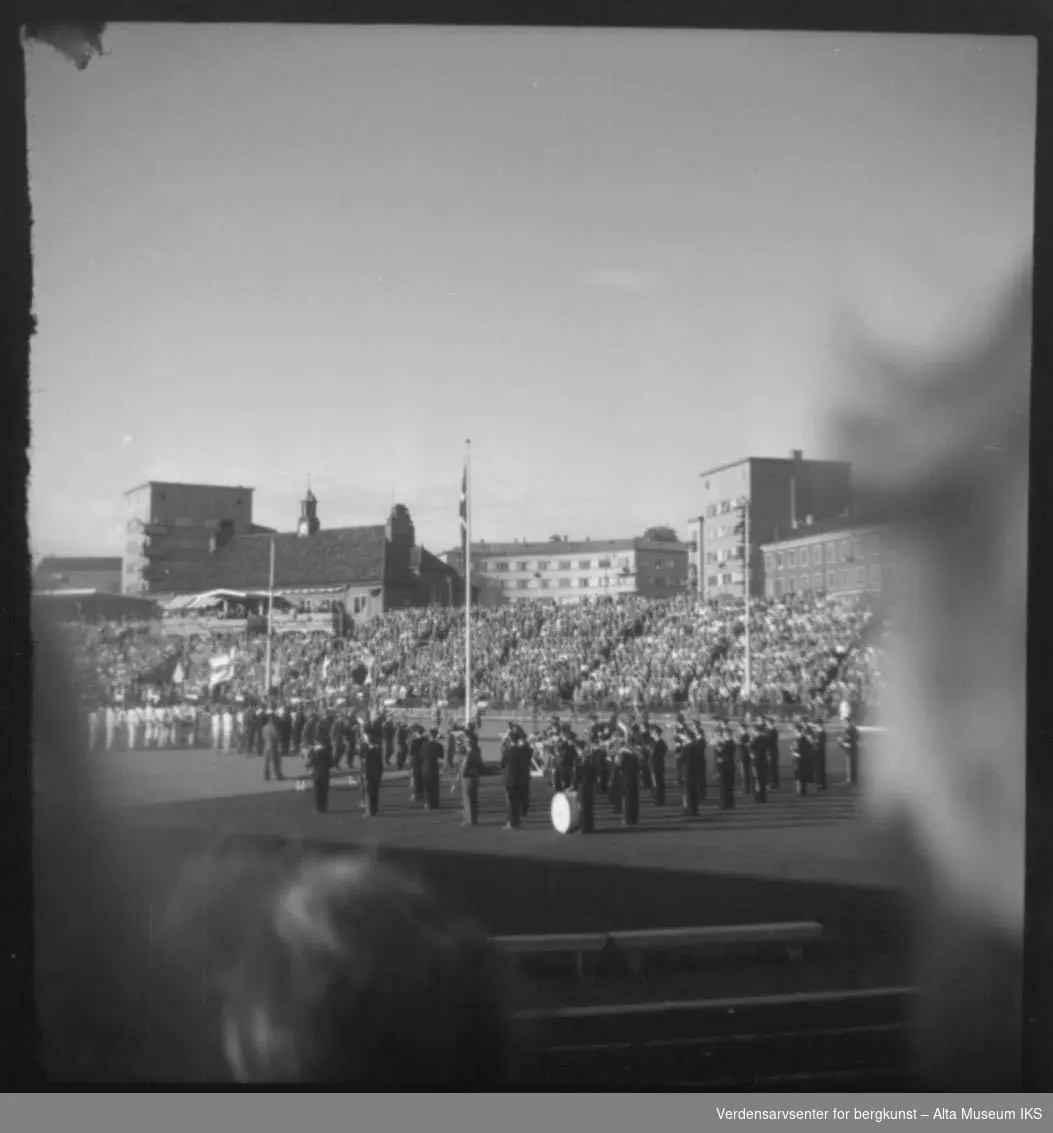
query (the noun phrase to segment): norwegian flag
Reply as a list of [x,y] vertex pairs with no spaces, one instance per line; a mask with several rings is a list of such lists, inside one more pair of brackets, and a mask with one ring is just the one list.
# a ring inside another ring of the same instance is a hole
[[466,464],[463,472],[462,481],[462,487],[460,499],[459,510],[461,533],[461,540],[462,552],[466,554],[467,548],[468,499],[468,470]]

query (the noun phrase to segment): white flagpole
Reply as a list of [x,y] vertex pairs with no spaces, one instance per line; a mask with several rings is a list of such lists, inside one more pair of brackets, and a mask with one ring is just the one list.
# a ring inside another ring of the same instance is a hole
[[265,698],[270,696],[271,684],[272,635],[275,569],[275,541],[272,537],[270,548],[270,564],[269,597],[267,632],[265,677],[265,687],[264,694]]
[[465,609],[466,613],[465,698],[465,724],[470,723],[471,717],[472,693],[471,643],[471,582],[470,569],[471,557],[470,553],[471,541],[471,483],[470,460],[470,438],[466,443],[466,527],[465,550]]

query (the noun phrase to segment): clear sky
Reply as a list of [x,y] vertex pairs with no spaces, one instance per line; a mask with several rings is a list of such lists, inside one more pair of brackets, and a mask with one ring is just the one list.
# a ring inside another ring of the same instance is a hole
[[257,522],[290,531],[310,471],[323,527],[383,522],[394,499],[409,506],[421,542],[437,551],[456,544],[463,440],[472,437],[474,538],[627,537],[664,523],[687,537],[703,468],[746,455],[827,457],[818,413],[840,377],[834,329],[846,319],[901,347],[920,349],[966,325],[976,302],[999,292],[1031,249],[1037,48],[1032,40],[818,34],[113,25],[103,39],[109,53],[82,72],[46,47],[28,49],[28,103],[37,318],[32,358],[31,535],[34,553],[119,554],[124,543],[122,492],[151,478],[254,486]]

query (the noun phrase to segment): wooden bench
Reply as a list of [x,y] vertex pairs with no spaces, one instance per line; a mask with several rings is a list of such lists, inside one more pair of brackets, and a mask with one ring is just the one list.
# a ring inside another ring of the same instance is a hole
[[584,975],[584,958],[586,954],[597,955],[607,947],[607,935],[600,933],[583,933],[579,934],[553,934],[501,936],[492,938],[494,945],[503,952],[519,956],[574,955],[575,967],[579,976]]
[[823,934],[821,925],[814,922],[786,922],[778,923],[615,931],[608,935],[609,944],[618,951],[626,954],[630,969],[636,972],[641,971],[643,954],[673,949],[684,950],[711,947],[766,944],[785,945],[791,959],[798,960],[802,957],[804,943],[820,940]]

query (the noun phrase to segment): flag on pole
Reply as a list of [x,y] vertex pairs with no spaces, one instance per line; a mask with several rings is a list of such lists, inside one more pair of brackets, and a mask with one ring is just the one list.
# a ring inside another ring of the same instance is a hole
[[462,553],[466,555],[467,549],[468,525],[468,471],[466,462],[464,469],[462,479],[462,486],[459,509],[461,536]]

